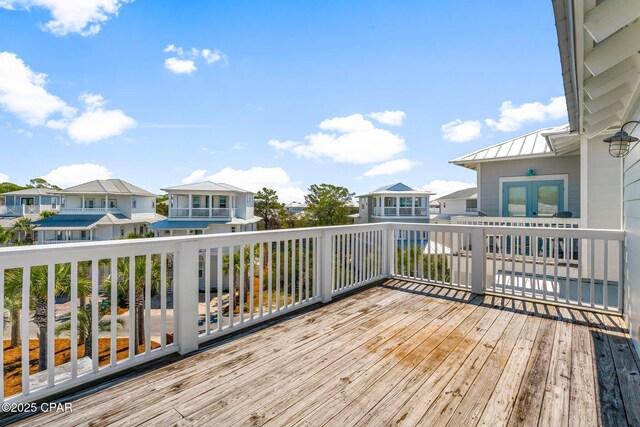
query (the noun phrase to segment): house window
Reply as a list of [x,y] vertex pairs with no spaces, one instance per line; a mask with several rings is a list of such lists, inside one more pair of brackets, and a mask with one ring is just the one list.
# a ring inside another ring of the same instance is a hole
[[400,200],[400,207],[411,207],[412,205],[412,198],[410,197],[401,197]]
[[80,234],[81,240],[86,240],[87,238],[87,234],[86,230],[82,230]]
[[200,196],[193,196],[192,199],[192,207],[195,208],[200,208]]
[[226,208],[227,206],[227,197],[225,196],[219,196],[219,207],[222,208]]
[[67,198],[63,197],[61,199],[61,206],[63,209],[66,205],[66,199]]
[[136,198],[132,198],[132,208],[135,209],[137,208],[137,200]]
[[396,205],[396,198],[394,197],[385,197],[384,199],[384,203],[385,207],[395,207]]
[[83,207],[91,209],[95,207],[95,199],[85,199],[85,206]]
[[254,197],[250,195],[248,195],[247,198],[247,207],[253,207],[254,205]]
[[236,232],[236,227],[234,226],[231,227],[231,232],[234,233]]
[[124,237],[125,233],[125,228],[123,227],[121,227],[120,232],[120,236],[123,237]]
[[63,240],[63,236],[62,231],[58,230],[57,232],[56,230],[56,240],[60,241]]
[[117,208],[117,200],[109,200],[109,208]]
[[201,280],[204,276],[203,271],[204,273],[204,262],[202,258],[203,257],[199,257],[199,277]]
[[421,207],[422,205],[422,198],[418,197],[414,199],[414,206],[417,207]]
[[194,230],[195,233],[193,234],[197,235],[201,235],[203,234],[203,230]]
[[155,201],[152,201],[151,203],[151,207],[154,208],[155,208],[156,204],[155,205]]

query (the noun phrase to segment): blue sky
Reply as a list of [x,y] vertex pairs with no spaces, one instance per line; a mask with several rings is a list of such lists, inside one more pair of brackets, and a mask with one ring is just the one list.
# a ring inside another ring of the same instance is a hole
[[88,0],[75,9],[61,0],[0,0],[0,139],[2,146],[1,177],[20,184],[40,175],[62,186],[107,176],[121,178],[158,193],[162,187],[208,178],[254,189],[266,185],[280,190],[283,201],[300,200],[309,184],[327,182],[361,193],[397,181],[442,193],[475,182],[475,173],[447,163],[453,158],[537,128],[564,123],[566,115],[551,2],[475,1],[427,2],[423,1],[150,1]]

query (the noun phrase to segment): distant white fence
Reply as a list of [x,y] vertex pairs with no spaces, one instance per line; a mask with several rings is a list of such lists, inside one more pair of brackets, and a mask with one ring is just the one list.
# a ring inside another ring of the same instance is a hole
[[174,352],[187,353],[197,349],[201,343],[320,302],[328,302],[336,296],[384,278],[398,278],[447,286],[480,294],[489,293],[617,313],[623,308],[621,283],[623,232],[609,230],[382,223],[365,225],[81,243],[9,248],[0,249],[0,304],[4,315],[5,347],[0,360],[4,375],[0,375],[3,401],[20,402],[41,398]]

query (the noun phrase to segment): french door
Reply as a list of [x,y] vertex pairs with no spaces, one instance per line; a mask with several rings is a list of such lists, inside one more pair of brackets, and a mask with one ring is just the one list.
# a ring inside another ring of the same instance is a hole
[[564,203],[564,180],[545,180],[543,181],[530,181],[508,182],[503,183],[502,212],[502,216],[509,217],[551,217],[558,212],[565,210]]

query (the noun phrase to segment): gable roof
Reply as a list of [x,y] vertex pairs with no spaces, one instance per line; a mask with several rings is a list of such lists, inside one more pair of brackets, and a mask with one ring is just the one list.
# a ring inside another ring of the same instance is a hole
[[437,201],[445,200],[468,199],[477,199],[477,187],[471,187],[466,189],[460,190],[450,194],[441,197],[435,200]]
[[363,197],[388,194],[404,195],[427,196],[433,195],[434,193],[427,190],[422,190],[414,188],[402,183],[396,183],[381,187],[371,192],[357,197]]
[[254,194],[253,192],[249,191],[224,183],[216,183],[209,181],[200,182],[164,188],[162,190],[167,192],[184,191],[208,191],[212,192],[233,193],[245,193]]
[[74,193],[119,195],[132,196],[145,196],[154,197],[156,195],[132,184],[120,179],[109,179],[105,180],[96,180],[63,189],[61,193]]
[[450,161],[450,163],[476,170],[476,163],[495,161],[509,160],[523,158],[548,157],[557,155],[552,149],[547,136],[559,133],[567,134],[570,125],[566,124],[561,126],[543,128],[499,143],[479,150]]
[[41,188],[28,188],[26,189],[18,190],[5,193],[2,194],[5,195],[57,195],[61,192],[56,190],[51,189]]

